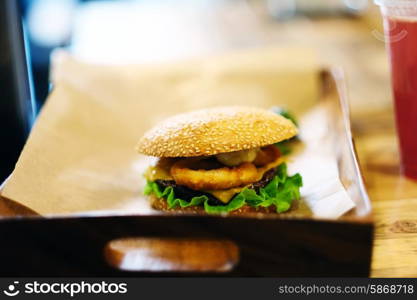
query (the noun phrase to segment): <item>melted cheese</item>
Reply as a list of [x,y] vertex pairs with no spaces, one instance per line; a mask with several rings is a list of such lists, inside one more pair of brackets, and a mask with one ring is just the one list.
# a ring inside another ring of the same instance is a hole
[[[170,169],[175,161],[174,159],[160,159],[156,164],[148,168],[144,175],[146,179],[150,181],[161,180],[174,180],[170,173]],[[205,190],[204,192],[211,194],[222,202],[226,204],[231,200],[234,195],[242,191],[246,186],[242,187],[236,187],[224,190]],[[282,157],[278,157],[276,160],[258,169],[258,179],[257,181],[261,180],[265,173],[272,168],[276,167],[286,160]]]
[[168,159],[164,158],[166,159],[160,159],[155,163],[157,164],[149,166],[144,175],[145,178],[150,181],[161,180],[174,180],[170,173],[170,170],[172,166],[175,161],[174,159]]
[[222,202],[226,204],[231,200],[234,195],[239,193],[246,187],[234,187],[236,188],[232,188],[225,190],[218,190],[204,191],[212,195]]

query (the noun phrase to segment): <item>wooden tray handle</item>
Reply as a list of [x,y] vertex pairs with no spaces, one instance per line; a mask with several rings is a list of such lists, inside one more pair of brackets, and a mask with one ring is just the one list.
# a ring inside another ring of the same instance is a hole
[[227,272],[232,270],[239,260],[239,249],[235,243],[229,240],[190,238],[144,238],[135,237],[111,240],[106,246],[104,250],[104,256],[106,260],[111,266],[123,271],[156,272]]

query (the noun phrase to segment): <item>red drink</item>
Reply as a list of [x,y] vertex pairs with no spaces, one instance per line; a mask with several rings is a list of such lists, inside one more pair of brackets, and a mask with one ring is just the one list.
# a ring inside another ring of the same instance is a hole
[[389,36],[389,44],[391,63],[393,92],[394,96],[397,128],[399,139],[402,170],[406,176],[417,179],[417,19],[396,17],[387,16],[385,25],[387,36]]

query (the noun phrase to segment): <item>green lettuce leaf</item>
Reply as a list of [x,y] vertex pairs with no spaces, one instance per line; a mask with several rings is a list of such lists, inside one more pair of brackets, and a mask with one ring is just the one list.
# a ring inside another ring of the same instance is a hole
[[287,140],[274,144],[279,150],[282,155],[286,155],[290,154],[292,150],[291,147],[290,143],[292,142],[292,139],[288,140]]
[[277,114],[278,114],[290,120],[294,123],[294,125],[298,126],[298,123],[296,119],[292,113],[291,113],[287,110],[281,107],[279,107],[275,106],[274,108],[273,106],[271,110]]
[[245,198],[239,192],[228,204],[224,205],[210,205],[207,200],[204,204],[204,208],[207,213],[212,214],[223,213],[227,213],[238,209],[245,205]]
[[212,214],[227,213],[238,209],[247,204],[253,207],[267,207],[274,205],[278,214],[290,209],[292,201],[300,198],[300,188],[302,185],[302,178],[298,173],[292,176],[288,176],[287,171],[287,167],[285,163],[278,166],[274,177],[264,188],[260,188],[258,193],[252,189],[246,188],[236,195],[233,198],[227,205],[210,205],[208,197],[204,195],[192,198],[190,202],[176,197],[173,187],[166,187],[163,191],[157,183],[148,181],[143,192],[147,195],[153,194],[159,198],[165,198],[170,209],[178,207],[183,208],[193,206],[203,206],[207,213]]
[[204,195],[197,197],[193,197],[190,202],[182,199],[175,198],[174,189],[171,187],[167,187],[162,191],[158,184],[154,182],[148,181],[144,189],[144,194],[147,195],[153,194],[159,198],[164,198],[167,200],[168,208],[174,208],[178,206],[183,207],[181,208],[192,206],[196,206],[201,205],[208,200],[208,197]]
[[287,211],[291,206],[292,200],[300,198],[300,194],[299,189],[302,185],[302,179],[299,174],[289,177],[287,175],[287,171],[286,164],[281,164],[278,168],[275,176],[271,182],[263,188],[260,188],[259,193],[257,193],[253,190],[249,189],[245,189],[239,194],[243,194],[246,199],[247,204],[254,207],[268,207],[274,204],[278,213]]

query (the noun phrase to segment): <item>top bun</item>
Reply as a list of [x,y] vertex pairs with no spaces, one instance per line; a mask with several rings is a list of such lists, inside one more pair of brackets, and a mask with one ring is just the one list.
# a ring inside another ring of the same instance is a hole
[[140,140],[137,146],[138,152],[146,155],[158,157],[185,157],[206,156],[260,147],[276,143],[291,138],[297,134],[297,128],[291,121],[273,112],[260,108],[236,106],[218,107],[189,112],[171,117],[160,123],[146,133]]

